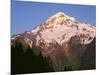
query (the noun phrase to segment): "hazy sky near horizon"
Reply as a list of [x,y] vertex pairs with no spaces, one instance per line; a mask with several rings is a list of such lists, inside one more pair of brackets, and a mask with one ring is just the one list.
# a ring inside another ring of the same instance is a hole
[[15,34],[23,33],[24,31],[28,31],[32,29],[38,25],[39,25],[51,16],[57,13],[58,12],[63,12],[67,15],[75,17],[76,19],[82,22],[88,23],[94,25],[95,27],[96,23],[96,8],[95,6],[85,5],[81,5],[65,4],[50,3],[32,2],[28,2],[20,1],[12,0],[11,7],[11,33],[12,35]]

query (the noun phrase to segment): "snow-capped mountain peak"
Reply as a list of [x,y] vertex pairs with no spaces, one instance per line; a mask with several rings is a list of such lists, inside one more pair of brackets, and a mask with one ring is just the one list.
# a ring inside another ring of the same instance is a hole
[[[35,28],[30,31],[22,33],[23,34],[12,36],[11,41],[12,44],[10,45],[14,46],[17,40],[21,42],[24,49],[24,50],[29,47],[33,49],[34,48],[36,49],[36,53],[38,53],[38,50],[36,48],[39,48],[39,52],[41,52],[44,57],[48,57],[49,56],[51,60],[55,63],[57,68],[56,69],[62,70],[65,68],[61,66],[64,65],[66,65],[66,62],[70,62],[70,63],[76,66],[76,65],[72,63],[78,62],[76,61],[79,60],[80,60],[81,56],[85,56],[84,52],[85,53],[87,54],[86,57],[89,61],[91,61],[91,56],[93,56],[94,58],[95,52],[95,44],[96,32],[96,28],[92,25],[79,22],[76,18],[66,15],[62,12],[59,12],[54,15],[50,17],[45,21],[41,24],[39,25]],[[90,53],[90,57],[89,55]],[[89,56],[90,58],[88,58]]]
[[58,12],[58,13],[52,16],[39,26],[35,29],[31,31],[33,34],[37,34],[37,45],[40,39],[41,41],[41,39],[48,43],[52,42],[52,40],[54,40],[58,43],[61,44],[67,41],[72,37],[77,35],[78,36],[80,37],[82,35],[89,35],[86,37],[91,36],[89,37],[94,37],[95,35],[95,27],[87,25],[88,24],[81,23],[77,21],[76,20],[74,17],[71,17],[66,15],[62,12]]
[[[54,40],[59,44],[61,45],[66,42],[70,40],[71,37],[77,36],[83,39],[79,39],[81,40],[84,39],[85,40],[84,43],[85,44],[89,42],[90,42],[89,37],[94,38],[95,36],[95,27],[93,26],[87,25],[89,24],[81,23],[74,18],[75,17],[71,17],[67,15],[66,16],[63,12],[59,12],[49,18],[44,22],[40,25],[38,26],[34,29],[26,33],[29,35],[34,35],[36,40],[36,45],[39,45],[39,41],[42,40],[46,43],[51,43],[52,41],[53,40]],[[84,35],[86,38],[81,37],[81,35]],[[87,40],[85,39],[88,38]]]

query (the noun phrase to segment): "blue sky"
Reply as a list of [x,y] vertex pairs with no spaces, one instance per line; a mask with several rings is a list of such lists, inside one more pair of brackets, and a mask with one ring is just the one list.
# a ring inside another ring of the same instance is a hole
[[96,24],[96,8],[95,6],[85,5],[81,5],[65,4],[45,3],[35,2],[31,2],[17,1],[13,0],[11,6],[11,33],[12,35],[15,34],[23,33],[24,31],[28,31],[32,29],[43,22],[51,16],[60,11],[65,13],[66,14],[70,16],[72,16],[79,20],[79,21],[91,24],[95,26]]

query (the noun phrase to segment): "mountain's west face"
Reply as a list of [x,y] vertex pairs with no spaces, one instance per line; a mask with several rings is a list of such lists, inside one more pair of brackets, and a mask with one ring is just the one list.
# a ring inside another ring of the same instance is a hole
[[[82,23],[78,21],[73,17],[68,16],[66,15],[62,12],[58,12],[58,13],[52,16],[47,20],[43,23],[32,30],[30,31],[25,32],[21,34],[16,35],[11,37],[11,43],[13,47],[17,40],[19,40],[22,44],[24,49],[26,49],[29,45],[32,49],[35,46],[41,48],[40,52],[41,52],[44,57],[50,57],[50,59],[57,65],[53,67],[57,69],[54,69],[58,71],[64,69],[64,66],[62,65],[65,65],[69,63],[74,66],[72,67],[73,69],[75,65],[75,68],[79,66],[75,64],[79,61],[82,60],[81,57],[85,56],[86,59],[91,61],[92,59],[93,58],[89,58],[96,55],[95,54],[95,44],[96,32],[96,28],[93,26],[92,26],[89,24]],[[91,49],[94,53],[93,52],[91,56],[87,56],[90,54],[91,54]],[[94,62],[95,64],[95,56],[94,58],[93,64]],[[87,52],[88,52],[87,55],[84,54]],[[91,47],[94,46],[93,48]],[[93,62],[89,62],[91,63]],[[94,45],[91,45],[92,44]]]

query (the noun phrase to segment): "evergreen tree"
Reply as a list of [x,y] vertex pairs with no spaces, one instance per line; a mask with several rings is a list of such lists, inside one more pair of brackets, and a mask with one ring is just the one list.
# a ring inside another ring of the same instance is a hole
[[26,52],[24,52],[22,45],[20,42],[15,42],[17,43],[13,46],[11,46],[11,73],[14,74],[21,74],[30,73],[34,73],[49,72],[54,71],[53,68],[52,63],[49,58],[44,58],[41,53],[40,51],[40,54],[37,55],[34,51],[35,50],[39,49],[38,50],[40,49],[41,50],[40,48],[34,47],[31,49],[29,46],[26,50]]

